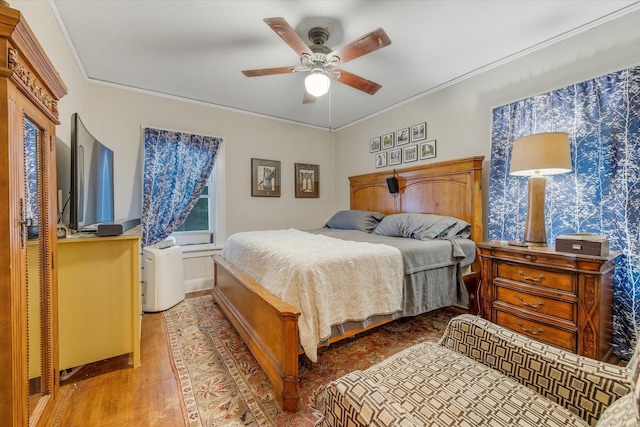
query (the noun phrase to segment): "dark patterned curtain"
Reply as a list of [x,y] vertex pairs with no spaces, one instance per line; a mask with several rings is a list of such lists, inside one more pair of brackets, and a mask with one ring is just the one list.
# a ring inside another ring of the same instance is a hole
[[614,293],[614,348],[617,355],[626,359],[630,357],[640,329],[640,66],[627,69],[497,108],[493,112],[493,120],[489,200],[489,238],[499,240],[522,240],[527,206],[527,177],[510,176],[508,172],[513,141],[518,137],[541,132],[566,132],[570,134],[573,172],[547,177],[546,219],[548,243],[552,244],[559,234],[583,232],[601,234],[609,238],[611,249],[623,252],[616,262]]
[[184,222],[195,205],[206,185],[222,142],[221,138],[191,134],[183,132],[144,128],[143,202],[141,223],[142,227],[142,246],[152,245],[166,238]]

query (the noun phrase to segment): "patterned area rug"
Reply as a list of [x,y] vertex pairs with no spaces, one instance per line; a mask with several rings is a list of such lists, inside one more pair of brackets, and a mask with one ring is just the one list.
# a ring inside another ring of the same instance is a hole
[[163,314],[168,336],[173,368],[182,394],[182,404],[188,426],[313,426],[322,419],[324,387],[332,380],[354,370],[363,370],[416,343],[427,340],[436,341],[442,334],[448,322],[456,313],[447,309],[439,310],[419,316],[399,320],[324,348],[319,349],[318,363],[312,364],[305,356],[300,356],[301,408],[298,413],[282,412],[276,404],[270,384],[258,364],[233,328],[208,295],[187,299]]

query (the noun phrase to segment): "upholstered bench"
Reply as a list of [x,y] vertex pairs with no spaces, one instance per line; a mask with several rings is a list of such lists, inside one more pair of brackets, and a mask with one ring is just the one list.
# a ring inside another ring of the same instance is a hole
[[326,390],[324,426],[454,426],[458,427],[499,426],[563,427],[578,426],[640,426],[638,373],[639,345],[628,367],[617,366],[582,357],[535,341],[472,315],[462,315],[451,320],[439,343],[420,343],[364,371],[352,372],[329,384]]

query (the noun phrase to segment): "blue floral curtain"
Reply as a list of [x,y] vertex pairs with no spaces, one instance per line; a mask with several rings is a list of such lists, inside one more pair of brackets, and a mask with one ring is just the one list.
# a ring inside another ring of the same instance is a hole
[[180,226],[186,219],[197,201],[206,185],[222,142],[221,138],[150,128],[144,128],[143,202],[141,223],[142,227],[142,246],[152,245],[164,239]]
[[508,175],[513,139],[530,134],[555,131],[566,132],[570,135],[573,172],[547,177],[546,226],[549,245],[561,234],[582,232],[602,234],[609,238],[611,249],[623,252],[616,262],[614,293],[614,348],[617,355],[626,359],[630,357],[640,330],[640,67],[637,66],[497,108],[493,112],[493,121],[489,194],[488,235],[490,239],[505,240],[522,240],[527,206],[527,178]]

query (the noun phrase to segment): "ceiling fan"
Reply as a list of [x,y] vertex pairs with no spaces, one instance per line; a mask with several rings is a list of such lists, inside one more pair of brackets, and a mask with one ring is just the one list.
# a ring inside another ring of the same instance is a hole
[[327,93],[331,79],[372,95],[380,89],[382,85],[335,67],[389,45],[391,41],[382,28],[378,28],[347,45],[335,51],[324,44],[328,39],[330,34],[326,28],[315,27],[308,31],[308,36],[313,45],[308,46],[289,24],[282,17],[264,18],[264,22],[286,42],[300,57],[301,66],[295,66],[248,70],[241,71],[245,76],[251,77],[301,72],[309,72],[305,80],[305,91],[303,103],[315,102],[316,98]]

